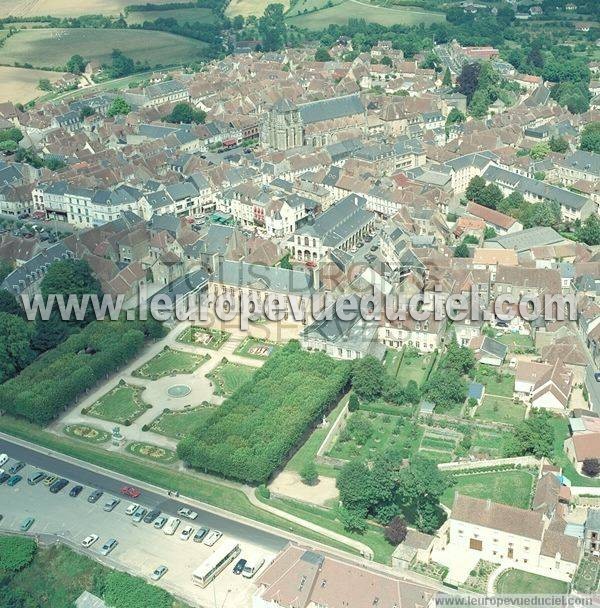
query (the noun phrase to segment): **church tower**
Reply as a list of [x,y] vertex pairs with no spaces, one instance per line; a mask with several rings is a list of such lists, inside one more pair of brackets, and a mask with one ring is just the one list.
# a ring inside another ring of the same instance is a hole
[[299,109],[294,103],[288,100],[279,100],[269,111],[265,116],[262,124],[261,133],[261,142],[264,146],[283,151],[303,145],[303,124]]

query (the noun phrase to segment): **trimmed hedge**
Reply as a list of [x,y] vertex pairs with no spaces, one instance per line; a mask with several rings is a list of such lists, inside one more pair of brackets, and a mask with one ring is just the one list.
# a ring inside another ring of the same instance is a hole
[[0,386],[0,406],[4,411],[39,424],[46,424],[58,415],[60,411],[68,407],[82,394],[108,375],[118,370],[136,356],[142,348],[147,337],[154,337],[156,327],[145,322],[97,321],[91,323],[80,332],[73,335],[64,342],[40,357],[15,377]]
[[300,350],[298,342],[291,342],[283,348],[277,350],[254,376],[223,403],[207,421],[205,426],[192,433],[178,444],[178,454],[182,460],[199,469],[248,483],[265,483],[276,469],[282,465],[302,438],[339,398],[349,381],[351,366],[349,362],[336,361],[322,353],[310,353]]

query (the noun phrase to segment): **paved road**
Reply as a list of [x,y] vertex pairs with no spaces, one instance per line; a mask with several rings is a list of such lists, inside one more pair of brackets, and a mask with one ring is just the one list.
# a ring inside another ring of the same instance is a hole
[[[31,465],[81,484],[101,489],[107,492],[119,495],[123,482],[110,476],[92,471],[80,466],[17,444],[0,437],[0,453],[5,453],[11,458],[23,461]],[[243,542],[249,542],[270,551],[277,552],[284,548],[289,542],[287,538],[255,528],[249,525],[191,506],[194,510],[198,512],[199,516],[195,523],[219,530],[226,534]],[[190,506],[183,502],[170,498],[165,494],[143,490],[141,495],[135,502],[151,508],[155,507],[169,514],[175,515],[178,508],[182,506]],[[135,480],[130,484],[136,486]]]

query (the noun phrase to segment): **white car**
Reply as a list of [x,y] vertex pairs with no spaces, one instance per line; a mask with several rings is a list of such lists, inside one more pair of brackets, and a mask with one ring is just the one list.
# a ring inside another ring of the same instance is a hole
[[0,454],[0,467],[4,466],[8,461],[9,459],[8,455],[3,453],[4,454]]
[[180,536],[180,540],[185,541],[189,540],[192,536],[195,530],[192,526],[185,526],[181,531]]
[[183,508],[182,506],[177,512],[177,514],[181,516],[191,520],[195,520],[198,516],[198,513],[188,508]]
[[133,503],[129,505],[125,511],[126,515],[128,515],[130,516],[134,514],[136,510],[141,506],[135,503]]
[[160,565],[155,569],[151,575],[151,580],[156,581],[158,581],[168,570],[167,566],[163,565]]
[[98,541],[99,537],[97,534],[91,534],[84,538],[84,539],[81,544],[84,548],[88,548],[92,546],[94,543]]
[[212,546],[221,538],[222,534],[223,533],[217,530],[211,530],[204,540],[204,544],[208,546]]

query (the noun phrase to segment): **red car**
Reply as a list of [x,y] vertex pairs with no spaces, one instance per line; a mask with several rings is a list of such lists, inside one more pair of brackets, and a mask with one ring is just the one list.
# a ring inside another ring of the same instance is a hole
[[128,497],[133,498],[137,498],[141,495],[141,491],[131,486],[125,486],[121,488],[121,494]]

